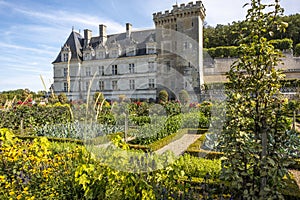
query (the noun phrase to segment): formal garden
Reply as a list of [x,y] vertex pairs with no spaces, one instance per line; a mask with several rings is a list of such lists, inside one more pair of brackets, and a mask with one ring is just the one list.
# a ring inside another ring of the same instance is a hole
[[[0,199],[218,199],[300,199],[299,177],[300,163],[300,140],[299,136],[300,108],[299,94],[293,99],[288,99],[281,94],[280,89],[285,75],[274,67],[280,62],[281,53],[270,41],[265,38],[263,34],[274,34],[268,29],[275,26],[284,31],[288,24],[275,20],[283,12],[277,1],[271,5],[265,5],[256,0],[252,0],[245,22],[248,28],[241,30],[241,41],[237,50],[239,59],[233,64],[227,75],[229,81],[225,85],[226,101],[212,101],[191,102],[187,91],[181,91],[176,100],[169,100],[167,91],[159,91],[157,102],[131,100],[121,95],[118,101],[109,101],[99,91],[92,97],[87,97],[88,101],[68,101],[65,94],[56,95],[52,93],[33,93],[27,90],[4,92],[0,95]],[[198,134],[200,137],[186,149],[182,155],[176,157],[170,150],[159,155],[156,151],[187,134]],[[269,12],[263,12],[267,7]]]

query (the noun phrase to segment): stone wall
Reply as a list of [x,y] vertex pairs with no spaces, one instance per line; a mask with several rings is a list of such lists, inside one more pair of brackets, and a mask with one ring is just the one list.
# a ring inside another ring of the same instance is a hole
[[[231,64],[237,59],[233,58],[216,58],[214,59],[208,58],[204,61],[204,79],[205,83],[206,83],[227,82],[225,73],[229,71]],[[282,69],[286,75],[287,80],[288,79],[300,79],[300,57],[295,57],[290,53],[284,53],[284,58],[283,56],[282,60],[284,64],[279,64],[278,68]]]

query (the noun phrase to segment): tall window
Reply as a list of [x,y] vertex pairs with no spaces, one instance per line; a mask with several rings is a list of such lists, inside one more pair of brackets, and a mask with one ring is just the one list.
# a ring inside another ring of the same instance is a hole
[[99,66],[98,68],[98,72],[100,76],[103,76],[104,74],[104,66]]
[[117,90],[118,89],[118,85],[117,80],[113,80],[112,83],[112,90]]
[[89,86],[90,82],[88,80],[85,84],[85,91],[88,91],[89,90]]
[[132,64],[129,64],[129,73],[135,73],[135,67],[134,63],[130,63]]
[[171,62],[170,61],[166,61],[165,64],[165,72],[169,72],[171,69]]
[[91,76],[91,68],[90,67],[86,67],[86,76]]
[[63,56],[63,61],[66,62],[68,61],[68,53],[64,53]]
[[63,91],[66,92],[68,91],[68,84],[69,83],[65,82],[63,84]]
[[91,58],[91,54],[89,53],[85,53],[85,60],[90,60]]
[[154,89],[155,87],[155,79],[149,79],[149,89]]
[[117,75],[118,73],[117,69],[117,65],[112,65],[112,75]]
[[99,81],[99,90],[102,91],[104,90],[104,81]]
[[66,77],[67,77],[68,73],[68,68],[64,68],[63,71],[63,76]]
[[129,86],[130,90],[134,90],[135,88],[135,80],[129,80]]
[[154,62],[148,62],[148,71],[151,72],[155,72],[155,69]]
[[184,46],[183,44],[185,50],[188,49],[188,42],[184,42]]

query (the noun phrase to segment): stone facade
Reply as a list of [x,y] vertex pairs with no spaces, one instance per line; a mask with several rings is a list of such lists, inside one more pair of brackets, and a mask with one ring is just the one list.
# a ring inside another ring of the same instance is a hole
[[159,91],[165,89],[169,92],[170,96],[175,99],[180,91],[184,89],[188,91],[194,100],[197,100],[198,93],[200,90],[200,85],[204,83],[203,70],[203,59],[202,55],[203,43],[203,23],[205,16],[205,9],[201,1],[186,4],[174,5],[172,10],[163,12],[154,13],[153,18],[155,25],[155,29],[139,31],[133,31],[131,23],[127,23],[126,28],[124,33],[118,34],[106,35],[106,25],[99,25],[99,36],[93,36],[91,30],[85,29],[83,38],[79,33],[72,31],[69,37],[53,63],[54,79],[53,90],[58,94],[62,92],[66,93],[69,99],[76,100],[81,99],[85,100],[90,93],[91,97],[95,92],[102,92],[107,99],[113,100],[118,99],[120,95],[124,95],[132,99],[151,99],[155,100]]
[[[213,59],[206,59],[204,63],[204,79],[205,83],[216,83],[225,82],[227,81],[226,76],[226,72],[228,72],[233,62],[236,61],[236,58],[217,58]],[[286,76],[286,79],[300,79],[300,57],[293,57],[293,54],[289,52],[285,52],[282,59],[283,64],[279,64],[278,69],[284,70],[283,71]]]

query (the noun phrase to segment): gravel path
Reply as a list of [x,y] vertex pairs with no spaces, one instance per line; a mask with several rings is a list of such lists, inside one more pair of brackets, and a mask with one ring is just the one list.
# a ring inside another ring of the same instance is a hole
[[198,139],[201,135],[199,134],[185,134],[179,139],[175,141],[174,141],[160,149],[154,152],[161,154],[168,150],[172,151],[176,156],[178,156],[182,154],[188,147],[191,144]]

